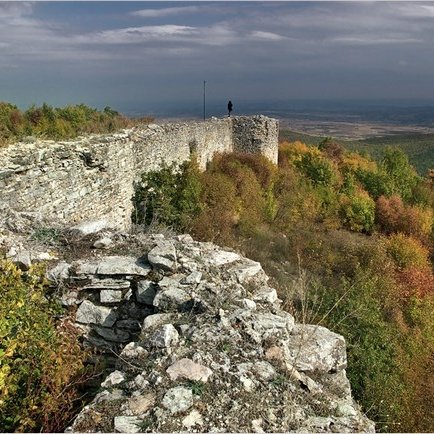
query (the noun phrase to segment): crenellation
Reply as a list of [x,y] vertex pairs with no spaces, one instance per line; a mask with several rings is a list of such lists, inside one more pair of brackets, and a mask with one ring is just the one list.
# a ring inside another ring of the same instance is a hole
[[237,151],[262,154],[277,164],[277,144],[278,124],[276,120],[261,116],[248,117],[213,118],[204,122],[172,123],[133,128],[109,135],[93,135],[70,141],[37,141],[33,143],[17,143],[0,149],[0,201],[17,211],[41,211],[47,218],[62,219],[66,223],[77,223],[83,220],[104,219],[114,227],[129,227],[133,207],[134,186],[140,179],[142,173],[160,168],[162,164],[179,164],[189,159],[193,152],[197,157],[200,168],[204,170],[207,164],[216,153]]

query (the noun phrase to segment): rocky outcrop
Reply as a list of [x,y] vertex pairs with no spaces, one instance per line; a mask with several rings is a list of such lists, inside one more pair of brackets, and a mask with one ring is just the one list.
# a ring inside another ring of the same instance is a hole
[[[105,233],[113,242],[107,243],[89,258],[60,263],[48,273],[54,284],[63,289],[63,303],[77,307],[76,320],[82,331],[86,344],[117,354],[115,370],[102,382],[100,391],[91,403],[82,410],[68,430],[72,432],[299,432],[349,432],[374,431],[374,425],[360,410],[353,400],[345,370],[347,362],[344,338],[323,327],[296,323],[292,315],[281,309],[279,300],[260,264],[209,243],[200,243],[185,235],[171,237],[122,235],[122,247],[115,240],[115,236]],[[136,254],[119,254],[128,244],[134,245]],[[143,249],[137,254],[137,245]]]

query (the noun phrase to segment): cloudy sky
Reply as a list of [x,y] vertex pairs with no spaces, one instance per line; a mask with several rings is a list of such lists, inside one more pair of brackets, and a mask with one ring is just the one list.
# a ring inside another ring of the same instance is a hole
[[54,105],[83,102],[98,107],[108,105],[125,111],[143,108],[144,112],[159,105],[201,104],[203,80],[207,80],[207,96],[210,101],[226,101],[229,97],[235,101],[303,99],[362,99],[366,100],[391,99],[425,100],[434,104],[434,3],[427,2],[184,2],[0,2],[0,100],[10,101],[22,107],[45,101]]

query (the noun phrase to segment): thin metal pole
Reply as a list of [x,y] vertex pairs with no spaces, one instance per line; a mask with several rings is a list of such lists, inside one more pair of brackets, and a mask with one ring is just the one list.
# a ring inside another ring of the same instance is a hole
[[206,81],[203,81],[203,116],[204,122],[206,119]]

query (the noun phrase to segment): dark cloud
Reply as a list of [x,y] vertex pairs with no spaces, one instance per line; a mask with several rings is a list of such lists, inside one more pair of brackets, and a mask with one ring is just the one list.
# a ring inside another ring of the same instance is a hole
[[224,2],[179,2],[169,3],[127,2],[82,4],[9,2],[0,4],[0,70],[4,84],[3,98],[24,105],[45,100],[57,104],[81,101],[98,105],[151,105],[158,101],[189,101],[199,98],[202,80],[208,80],[210,98],[267,99],[316,98],[397,98],[434,99],[434,88],[431,75],[434,68],[434,5],[426,2]]

